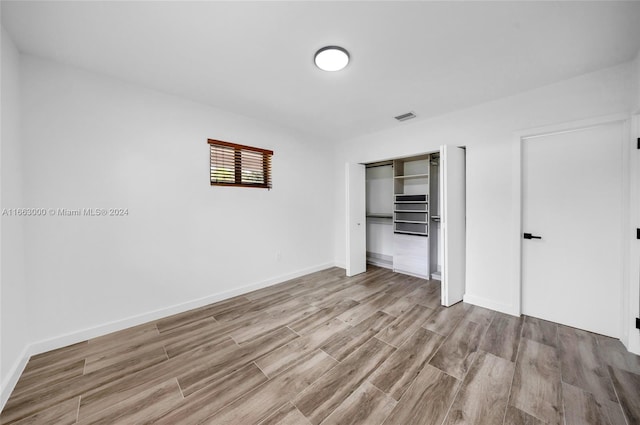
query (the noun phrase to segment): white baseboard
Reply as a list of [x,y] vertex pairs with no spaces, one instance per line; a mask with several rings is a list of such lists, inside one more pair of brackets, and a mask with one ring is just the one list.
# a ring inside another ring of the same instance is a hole
[[393,270],[393,269],[392,265],[389,264],[384,262],[380,262],[375,260],[367,260],[367,264],[373,265],[379,267],[389,269],[389,270]]
[[333,263],[322,264],[236,288],[197,299],[174,305],[96,326],[64,334],[44,340],[34,342],[26,345],[20,358],[18,358],[7,377],[0,387],[0,412],[3,408],[31,356],[77,343],[93,338],[128,328],[204,306],[253,291],[278,284],[295,278],[333,267],[341,267]]
[[637,333],[637,329],[633,328],[632,330],[633,334],[627,339],[625,346],[629,352],[634,353],[632,354],[640,355],[640,337]]
[[31,355],[34,355],[30,351],[30,345],[26,345],[23,349],[21,354],[10,370],[5,381],[0,384],[0,412],[4,408],[5,404],[18,381]]
[[463,298],[464,302],[482,307],[501,312],[507,314],[520,317],[519,309],[515,309],[513,305],[496,302],[492,300],[481,297],[476,296],[469,294],[465,294]]

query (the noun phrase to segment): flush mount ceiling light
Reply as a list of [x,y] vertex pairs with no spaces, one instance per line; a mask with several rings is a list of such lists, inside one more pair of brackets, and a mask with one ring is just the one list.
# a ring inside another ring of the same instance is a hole
[[349,62],[349,54],[346,49],[336,46],[327,46],[318,50],[315,55],[314,60],[317,67],[325,71],[339,71],[346,67]]

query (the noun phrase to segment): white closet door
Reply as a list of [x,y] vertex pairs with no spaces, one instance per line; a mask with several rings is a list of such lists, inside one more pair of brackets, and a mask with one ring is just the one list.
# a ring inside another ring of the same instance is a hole
[[347,229],[346,252],[346,272],[347,276],[353,276],[362,273],[366,271],[366,180],[365,167],[363,164],[351,163],[346,163],[346,225]]
[[441,244],[442,262],[441,301],[443,305],[448,307],[462,300],[465,292],[466,213],[465,194],[465,149],[453,146],[446,145],[440,147],[440,197],[441,219]]

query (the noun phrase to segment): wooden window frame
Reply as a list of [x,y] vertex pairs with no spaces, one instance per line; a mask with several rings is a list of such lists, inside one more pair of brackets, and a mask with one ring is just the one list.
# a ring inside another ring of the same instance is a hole
[[[272,182],[271,159],[274,154],[272,150],[265,149],[244,145],[218,140],[212,139],[208,139],[208,143],[210,147],[210,186],[217,186],[245,187],[258,188],[272,189]],[[214,158],[212,154],[212,146],[225,147],[234,149],[234,182],[214,181],[214,177],[212,171],[214,167]],[[243,168],[242,151],[256,152],[262,155],[262,167],[263,183],[258,183],[242,182],[242,172]]]

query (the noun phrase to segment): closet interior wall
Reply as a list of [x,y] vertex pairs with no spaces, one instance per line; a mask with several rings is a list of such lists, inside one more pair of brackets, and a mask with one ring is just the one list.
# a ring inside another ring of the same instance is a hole
[[383,163],[367,164],[366,169],[366,239],[367,263],[391,269],[393,265],[393,229],[392,225],[393,209],[393,165],[391,160]]

